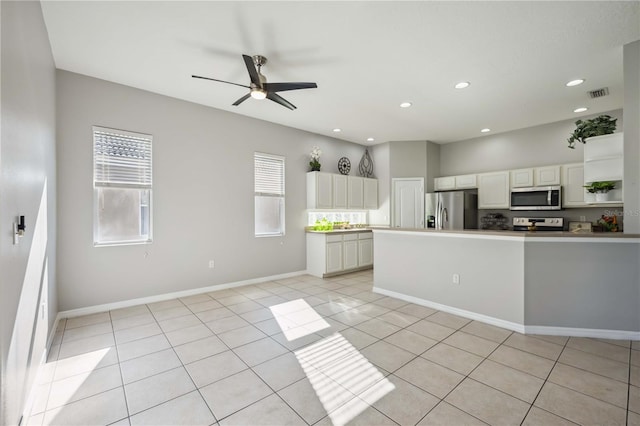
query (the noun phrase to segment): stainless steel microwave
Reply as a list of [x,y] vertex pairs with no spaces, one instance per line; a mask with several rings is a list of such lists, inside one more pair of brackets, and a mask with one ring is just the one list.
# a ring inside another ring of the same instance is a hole
[[561,186],[546,186],[544,187],[537,187],[515,188],[511,189],[510,204],[510,210],[561,210],[562,202]]

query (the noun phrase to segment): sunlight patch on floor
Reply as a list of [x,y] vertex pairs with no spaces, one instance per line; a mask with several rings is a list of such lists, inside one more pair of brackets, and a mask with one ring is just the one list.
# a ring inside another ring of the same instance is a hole
[[339,332],[295,352],[296,356],[306,375],[334,425],[343,425],[352,420],[374,403],[393,390],[395,386],[351,344]]
[[305,336],[329,327],[331,326],[303,299],[297,299],[292,301],[271,306],[270,309],[288,341],[292,341]]

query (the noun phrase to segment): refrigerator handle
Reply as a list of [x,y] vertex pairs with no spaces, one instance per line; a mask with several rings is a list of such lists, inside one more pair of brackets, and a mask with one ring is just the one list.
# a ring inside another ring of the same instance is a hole
[[448,216],[448,212],[447,208],[443,208],[443,223],[447,224],[447,229],[448,227],[448,220],[449,222]]

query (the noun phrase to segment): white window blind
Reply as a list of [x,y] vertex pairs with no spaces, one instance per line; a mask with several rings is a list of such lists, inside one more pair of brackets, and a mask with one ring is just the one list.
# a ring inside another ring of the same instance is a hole
[[94,126],[93,130],[94,238],[94,246],[129,244],[152,243],[152,136],[143,134]]
[[113,132],[115,130],[93,127],[94,143],[94,185],[99,186],[125,186],[143,188],[151,188],[152,182],[152,136],[122,131]]
[[255,153],[254,162],[255,160],[255,191],[256,195],[261,195],[284,196],[284,158],[267,154]]
[[258,153],[254,153],[254,160],[255,221],[255,235],[259,237],[282,236],[285,232],[285,201],[285,158],[280,156]]

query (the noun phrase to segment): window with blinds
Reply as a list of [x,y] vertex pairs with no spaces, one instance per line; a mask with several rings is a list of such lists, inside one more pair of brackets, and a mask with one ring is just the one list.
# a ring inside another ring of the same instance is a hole
[[142,243],[151,243],[151,206],[152,184],[152,136],[148,135],[93,126],[93,151],[94,173],[93,177],[95,205],[94,220],[94,245],[104,245]]
[[259,237],[268,236],[280,236],[285,234],[285,157],[260,153],[254,153],[254,178],[255,212],[255,236]]

